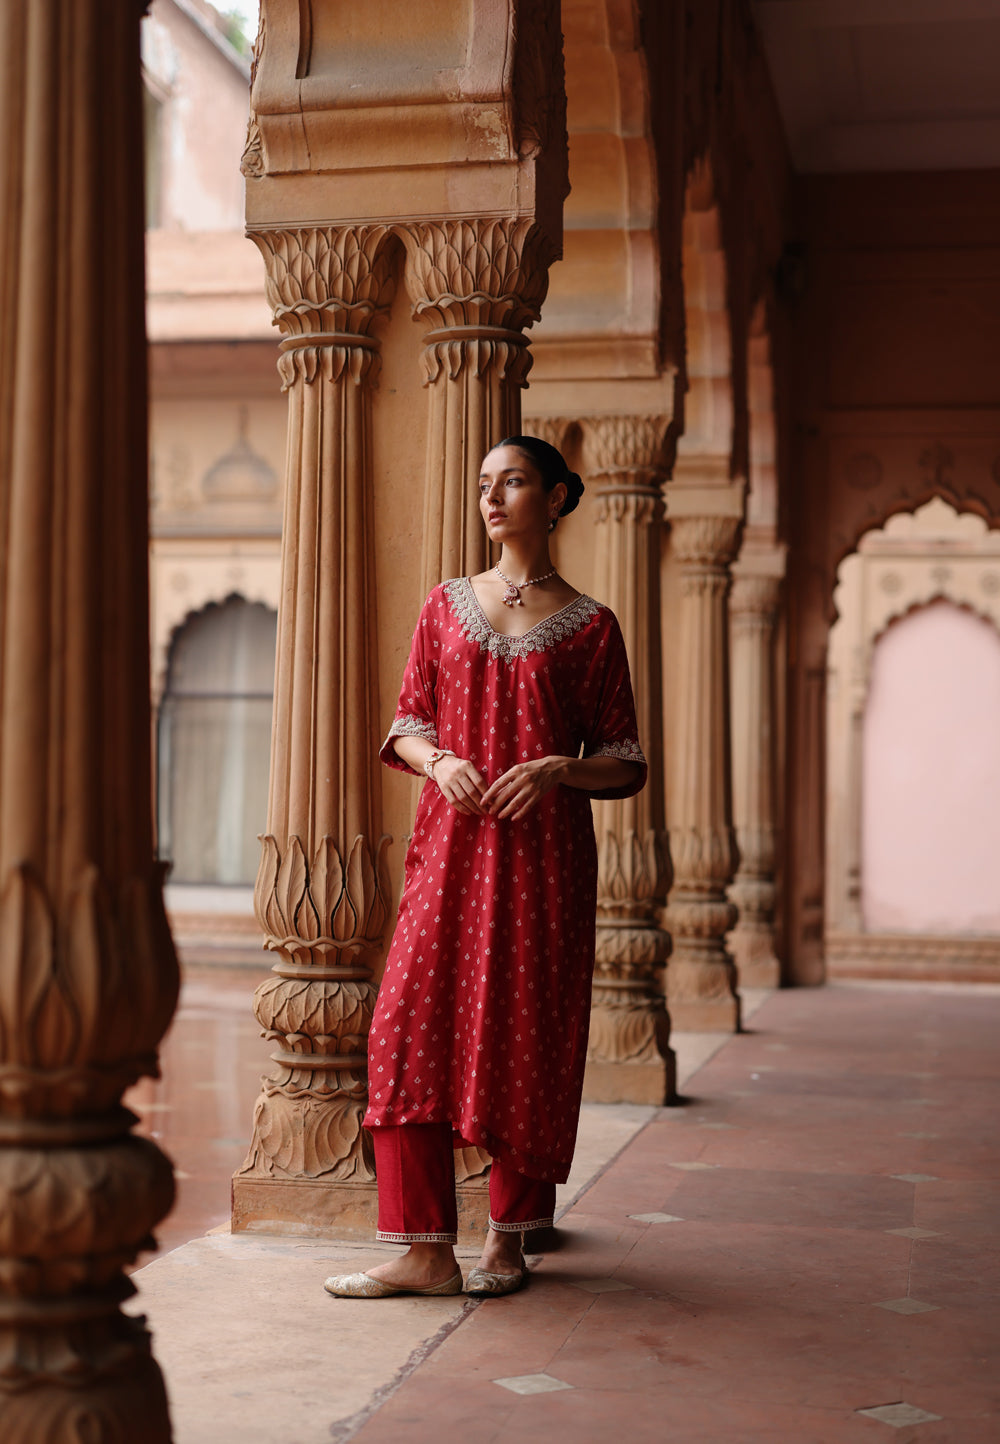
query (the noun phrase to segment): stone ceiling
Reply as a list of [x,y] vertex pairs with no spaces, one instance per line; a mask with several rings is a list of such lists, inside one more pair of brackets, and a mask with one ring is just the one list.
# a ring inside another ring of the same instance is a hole
[[809,172],[963,169],[1000,166],[1000,0],[752,0],[796,169]]

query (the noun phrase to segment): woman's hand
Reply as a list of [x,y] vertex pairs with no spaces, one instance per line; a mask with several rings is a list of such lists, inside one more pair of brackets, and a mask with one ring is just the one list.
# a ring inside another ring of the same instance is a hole
[[432,779],[450,804],[459,812],[472,816],[482,816],[485,812],[482,802],[486,786],[485,780],[469,760],[444,754],[434,765]]
[[549,757],[515,765],[497,778],[479,799],[482,811],[502,819],[518,820],[535,807],[539,800],[561,782],[564,769],[569,759],[557,756]]

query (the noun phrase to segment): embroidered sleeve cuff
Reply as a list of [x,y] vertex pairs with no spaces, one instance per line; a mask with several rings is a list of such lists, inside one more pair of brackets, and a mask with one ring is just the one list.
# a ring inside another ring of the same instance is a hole
[[645,766],[646,760],[637,741],[629,739],[624,741],[604,744],[586,755],[592,757],[608,757]]
[[416,775],[420,775],[397,755],[393,746],[393,739],[397,737],[420,737],[430,741],[436,748],[438,744],[437,729],[433,722],[411,715],[403,715],[395,718],[378,754],[384,765]]

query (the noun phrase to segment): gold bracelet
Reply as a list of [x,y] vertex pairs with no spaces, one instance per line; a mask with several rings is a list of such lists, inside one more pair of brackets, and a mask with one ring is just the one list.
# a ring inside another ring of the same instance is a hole
[[429,757],[424,761],[423,768],[429,778],[433,779],[433,768],[440,759],[445,756],[453,756],[457,755],[450,749],[435,749]]

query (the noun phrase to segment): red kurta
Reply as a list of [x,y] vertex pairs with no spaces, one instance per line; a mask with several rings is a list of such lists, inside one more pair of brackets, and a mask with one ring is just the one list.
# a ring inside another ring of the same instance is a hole
[[646,780],[625,650],[617,620],[609,609],[583,595],[518,639],[498,634],[491,627],[467,578],[434,588],[419,617],[393,726],[380,754],[386,764],[409,772],[391,745],[396,736],[421,736],[473,762],[489,784],[516,763],[549,756],[610,756],[642,764],[642,773],[630,787],[595,794],[557,785],[519,822],[457,813],[433,782],[423,787],[406,861],[403,896],[369,1038],[369,1126],[449,1121],[458,1135],[530,1177],[562,1182],[568,1175],[575,1144],[587,1043],[595,940],[597,862],[590,797],[624,797],[639,790]]

